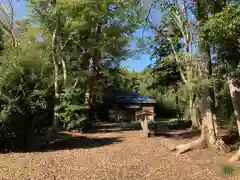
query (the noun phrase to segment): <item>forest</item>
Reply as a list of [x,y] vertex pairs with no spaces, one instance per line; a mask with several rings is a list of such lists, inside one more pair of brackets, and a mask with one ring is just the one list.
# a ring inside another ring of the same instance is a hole
[[[0,11],[0,146],[5,152],[10,151],[24,149],[32,137],[39,133],[47,131],[78,130],[82,132],[87,132],[96,120],[108,121],[109,96],[118,92],[138,92],[142,95],[157,97],[156,112],[158,119],[175,118],[181,116],[183,120],[190,120],[192,125],[191,130],[197,129],[201,131],[200,137],[194,141],[176,146],[177,155],[202,146],[212,147],[219,150],[226,151],[229,147],[220,136],[220,124],[230,124],[232,133],[240,133],[240,16],[240,2],[236,0],[156,0],[145,2],[141,0],[73,0],[69,1],[61,0],[22,0],[28,7],[28,15],[22,19],[16,19],[14,11],[13,0],[0,0]],[[156,62],[140,72],[132,71],[123,67],[122,63],[129,58],[136,58],[146,50]],[[153,31],[154,37],[143,35],[137,39],[138,50],[132,50],[130,44],[135,32],[140,29]],[[152,11],[158,11],[157,23],[153,23],[151,16]],[[236,161],[240,159],[240,149],[229,160]]]

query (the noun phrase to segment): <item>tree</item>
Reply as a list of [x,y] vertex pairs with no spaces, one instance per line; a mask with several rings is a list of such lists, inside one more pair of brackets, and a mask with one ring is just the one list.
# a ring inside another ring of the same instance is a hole
[[[226,146],[219,136],[215,107],[214,98],[215,97],[213,89],[212,72],[212,63],[210,55],[210,48],[209,44],[203,44],[199,43],[200,35],[199,30],[204,25],[208,18],[209,14],[214,14],[219,12],[226,5],[227,1],[209,1],[211,2],[195,0],[197,1],[167,1],[166,5],[163,9],[167,15],[158,30],[159,35],[165,39],[162,44],[166,51],[162,54],[166,52],[173,54],[178,65],[179,72],[181,77],[181,82],[189,92],[189,103],[190,114],[194,114],[195,118],[190,116],[191,119],[198,127],[201,123],[202,134],[200,139],[186,145],[182,145],[175,147],[178,150],[177,155],[198,146],[203,146],[208,145],[226,150]],[[193,44],[195,39],[198,39],[197,56],[193,54]],[[189,13],[193,13],[195,16],[196,23],[192,20],[189,19]],[[180,42],[183,47],[178,50],[176,45]],[[196,119],[196,112],[200,112],[200,119]],[[185,62],[185,65],[181,66],[181,63]],[[184,51],[185,53],[180,53],[180,51]],[[197,32],[194,32],[196,28]],[[194,109],[195,113],[192,113]]]
[[[30,46],[19,46],[17,51],[16,51],[10,47],[5,46],[4,51],[0,57],[1,61],[0,70],[1,68],[0,79],[0,100],[1,104],[0,113],[0,123],[1,145],[9,150],[23,149],[27,146],[29,141],[33,136],[35,134],[51,123],[52,112],[52,77],[51,73],[52,65],[49,61],[49,49],[45,46],[44,42],[38,42],[34,41]],[[24,42],[24,36],[29,36],[27,28],[26,31],[21,34],[22,39],[18,39],[19,43]]]
[[[75,3],[71,2],[60,1],[56,4],[57,12],[57,16],[51,13],[54,9],[54,7],[49,5],[46,1],[36,1],[32,3],[35,16],[38,21],[48,29],[48,33],[53,35],[52,45],[53,49],[52,55],[56,62],[55,73],[58,72],[58,81],[57,78],[55,82],[56,92],[58,88],[60,94],[68,85],[70,79],[79,79],[81,75],[85,77],[86,83],[85,104],[92,106],[97,103],[98,103],[99,95],[103,93],[103,84],[105,77],[103,69],[118,65],[125,58],[129,55],[128,43],[132,34],[138,26],[138,19],[137,14],[131,12],[138,12],[137,8],[132,8],[138,5],[138,1],[134,0],[127,2],[124,1],[120,3],[114,1],[104,0],[100,3],[92,0]],[[56,27],[53,26],[58,24],[58,32],[56,35]],[[68,14],[67,18],[64,14]],[[58,23],[59,18],[61,22]],[[99,86],[101,83],[101,89]]]
[[[201,77],[202,76],[211,83],[203,88],[203,95],[201,99],[200,109],[202,122],[202,128],[201,137],[197,140],[192,142],[185,145],[181,145],[176,147],[178,150],[178,154],[182,153],[188,150],[201,146],[206,146],[204,145],[213,146],[219,148],[226,151],[226,146],[219,136],[219,132],[217,122],[215,111],[214,94],[211,77],[212,75],[212,64],[210,54],[210,47],[208,44],[204,44],[198,43],[198,49],[200,61],[201,65],[200,66]],[[198,24],[198,29],[203,26],[207,19],[209,13],[212,7],[216,7],[218,4],[222,5],[222,1],[221,3],[213,1],[213,4],[210,3],[210,8],[205,2],[196,0],[195,3],[195,14]],[[214,9],[214,10],[218,11],[220,8]],[[200,35],[198,32],[198,40]],[[213,11],[212,13],[217,13]]]
[[4,39],[3,38],[4,34],[2,29],[0,29],[0,51],[4,50]]
[[[14,13],[13,4],[12,0],[6,0],[8,1],[2,0],[2,2],[0,8],[0,16],[1,14],[0,24],[1,28],[10,36],[12,41],[12,45],[14,48],[17,47],[17,43],[14,31]],[[6,4],[6,8],[5,6]]]
[[[180,75],[181,80],[177,83],[180,83],[184,86],[181,86],[186,96],[188,107],[185,108],[184,113],[185,118],[192,121],[192,128],[190,129],[200,128],[200,121],[199,117],[197,113],[197,104],[198,96],[199,92],[196,92],[196,89],[199,89],[199,83],[195,82],[200,82],[200,78],[196,81],[196,79],[199,74],[199,66],[196,61],[196,57],[194,57],[193,50],[193,41],[195,33],[195,26],[193,21],[189,19],[188,15],[191,9],[188,9],[185,1],[181,1],[183,7],[180,7],[179,1],[172,1],[166,4],[163,9],[166,13],[162,20],[160,25],[157,30],[158,35],[157,36],[156,41],[159,41],[158,45],[159,47],[155,48],[155,52],[154,56],[160,56],[159,61],[161,64],[161,57],[168,56],[174,58],[176,62]],[[204,80],[201,77],[201,82]],[[178,82],[176,80],[175,84]]]
[[[90,52],[92,51],[93,54],[90,53],[89,62],[89,70],[91,75],[91,79],[89,79],[89,86],[86,91],[85,98],[87,104],[91,104],[88,102],[94,102],[93,97],[94,92],[93,91],[93,87],[95,83],[94,78],[99,75],[100,70],[101,72],[102,63],[107,61],[109,65],[114,64],[110,61],[116,62],[116,60],[123,57],[129,55],[127,54],[128,50],[125,47],[130,39],[126,36],[131,36],[131,35],[137,27],[137,10],[134,10],[133,6],[137,6],[136,1],[124,2],[119,3],[112,1],[109,5],[108,1],[103,1],[102,4],[101,11],[94,18],[94,22],[92,26],[93,31],[93,35],[95,42],[93,51],[90,48]],[[116,51],[118,48],[118,52]],[[135,12],[136,14],[132,13]],[[107,65],[106,63],[103,64]],[[122,12],[125,11],[125,13]]]
[[[201,33],[202,31],[202,39],[203,43],[208,43],[212,44],[215,48],[218,55],[219,60],[221,64],[226,64],[226,73],[225,73],[227,80],[234,110],[234,114],[237,121],[239,131],[240,133],[239,117],[240,113],[240,109],[239,104],[240,100],[239,77],[238,79],[239,74],[238,70],[239,64],[239,34],[239,30],[240,10],[239,6],[230,5],[225,8],[222,12],[216,14],[209,19],[202,28]],[[237,160],[240,158],[239,153],[240,155],[240,150],[234,157],[232,157],[231,161]]]

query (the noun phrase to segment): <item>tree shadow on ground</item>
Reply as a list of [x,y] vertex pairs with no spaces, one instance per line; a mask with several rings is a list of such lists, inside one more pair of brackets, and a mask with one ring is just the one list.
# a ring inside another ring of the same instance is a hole
[[[155,132],[151,135],[157,136],[161,136],[169,138],[178,139],[190,139],[195,137],[200,136],[200,131],[197,130],[191,131],[188,130],[191,128],[191,124],[187,121],[173,122],[162,121],[158,121],[153,123],[149,123],[149,129],[154,131],[153,129],[155,128]],[[122,133],[128,131],[138,131],[142,130],[141,124],[139,123],[134,122],[130,123],[98,123],[96,127],[89,133]]]
[[181,121],[177,123],[171,123],[165,122],[167,123],[162,123],[158,124],[155,131],[154,136],[160,136],[164,137],[178,140],[183,139],[189,139],[194,138],[200,136],[200,133],[202,133],[198,130],[190,130],[191,126],[191,123],[185,121]]
[[[169,127],[161,132],[156,133],[154,136],[160,136],[176,140],[185,139],[190,139],[200,137],[201,133],[201,131],[199,130],[190,130],[188,126],[181,128],[180,128],[176,126],[174,127]],[[226,145],[230,146],[234,149],[236,144],[240,144],[239,141],[240,139],[237,131],[227,131],[223,128],[221,128],[220,131],[220,136]]]
[[87,133],[122,133],[128,131],[138,131],[142,129],[140,123],[111,123],[113,124],[110,123],[106,124],[99,124],[96,126],[90,131]]
[[31,140],[36,142],[34,143],[29,145],[25,150],[17,151],[11,151],[14,152],[46,152],[53,151],[62,150],[79,149],[77,148],[85,149],[89,149],[104,146],[110,145],[115,143],[119,143],[123,140],[119,137],[98,137],[100,138],[94,137],[88,137],[83,135],[77,134],[79,135],[73,135],[70,133],[62,132],[54,134],[49,137],[45,137],[40,140],[39,141],[39,137],[36,137]]
[[184,139],[191,139],[197,137],[199,137],[201,133],[202,132],[195,130],[197,131],[181,130],[181,131],[180,133],[178,129],[178,132],[177,130],[175,131],[174,131],[166,132],[168,131],[156,133],[154,136],[160,136],[173,139],[177,140]]
[[235,145],[239,144],[240,141],[238,132],[229,132],[229,133],[222,135],[222,139],[225,143],[226,144],[232,147],[230,148],[233,150],[235,150]]
[[[97,122],[99,123],[95,124],[93,129],[92,129],[90,133],[94,133],[101,132],[105,133],[106,132],[121,132],[128,131],[141,130],[142,128],[140,122],[134,122],[116,123],[110,123],[112,122],[107,123],[101,122]],[[179,124],[176,120],[176,122],[158,121],[153,122],[149,123],[149,128],[151,128],[151,126],[155,126],[156,125],[162,129],[168,129],[169,131],[180,130],[185,130],[190,128],[191,126],[191,124],[187,121],[180,121]]]

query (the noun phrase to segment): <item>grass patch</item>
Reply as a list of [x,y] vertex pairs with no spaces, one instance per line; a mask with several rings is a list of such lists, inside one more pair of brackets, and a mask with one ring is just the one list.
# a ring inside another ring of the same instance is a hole
[[175,121],[177,124],[178,120],[177,118],[155,118],[155,121],[164,122],[174,123]]
[[229,165],[225,165],[227,164],[223,165],[220,165],[219,170],[220,175],[223,176],[230,177],[228,176],[233,176],[235,170],[233,166]]
[[237,151],[240,147],[240,142],[238,142],[234,144],[231,146],[231,151]]

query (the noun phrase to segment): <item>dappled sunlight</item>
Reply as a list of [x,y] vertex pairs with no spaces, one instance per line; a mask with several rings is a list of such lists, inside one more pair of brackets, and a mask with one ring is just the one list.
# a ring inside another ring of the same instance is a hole
[[232,179],[239,179],[237,165],[240,161],[240,13],[240,0],[147,0],[76,0],[72,1],[60,0],[0,0],[0,175],[0,179],[75,179],[130,180],[185,179],[214,180],[227,178]]

